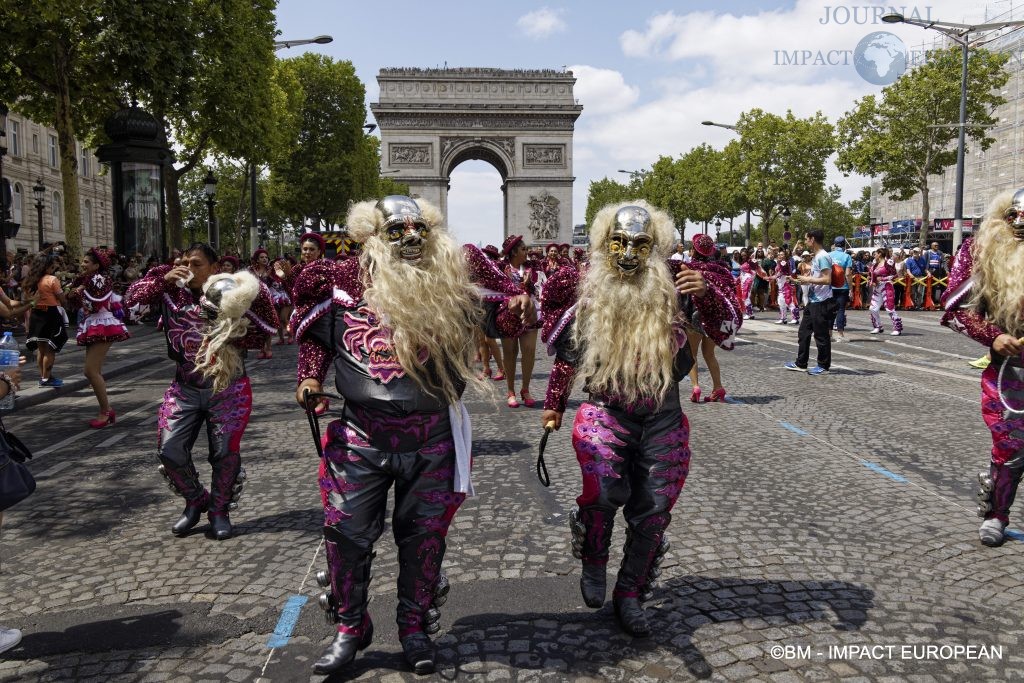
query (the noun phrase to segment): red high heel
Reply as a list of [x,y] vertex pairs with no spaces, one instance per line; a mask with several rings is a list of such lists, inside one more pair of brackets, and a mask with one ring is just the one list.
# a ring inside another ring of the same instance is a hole
[[501,381],[505,380],[505,375],[502,370],[498,370],[497,373],[491,378],[495,381]]
[[106,413],[104,418],[93,419],[89,423],[89,427],[96,429],[102,428],[115,423],[116,417],[115,411],[112,409]]
[[516,408],[520,405],[514,393],[515,392],[508,392],[507,403],[508,407],[512,408]]
[[701,388],[698,386],[694,386],[690,398],[691,402],[697,403],[700,402],[701,394]]
[[264,351],[261,350],[257,355],[257,359],[271,359],[273,356],[272,352]]
[[724,402],[726,395],[726,390],[723,388],[718,388],[713,391],[712,394],[704,399],[705,402]]
[[520,393],[523,403],[527,408],[531,408],[535,406],[536,402],[532,397],[531,393],[524,389]]

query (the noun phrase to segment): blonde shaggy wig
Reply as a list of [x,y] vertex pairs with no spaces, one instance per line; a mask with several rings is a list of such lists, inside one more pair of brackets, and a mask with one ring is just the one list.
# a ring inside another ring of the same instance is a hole
[[217,316],[205,329],[195,359],[195,367],[204,377],[213,379],[213,392],[217,393],[225,389],[241,374],[243,366],[241,351],[230,342],[246,336],[249,320],[244,316],[260,291],[260,283],[252,273],[244,270],[233,274],[218,274],[210,277],[204,285],[204,298],[212,285],[223,280],[233,280],[236,286],[232,289],[224,291],[220,300]]
[[994,324],[1015,337],[1024,336],[1024,278],[1020,277],[1024,269],[1024,244],[1014,238],[1012,229],[1003,216],[1012,203],[1013,191],[999,194],[990,204],[972,245],[973,275],[976,280],[968,303]]
[[[352,238],[364,242],[359,264],[362,268],[367,303],[380,317],[390,331],[397,357],[405,372],[427,393],[443,398],[448,404],[456,404],[463,386],[476,381],[471,361],[475,350],[474,331],[480,324],[483,314],[478,293],[471,281],[461,248],[443,226],[443,216],[437,208],[423,199],[415,199],[430,233],[426,236],[420,263],[412,265],[396,257],[391,246],[381,235],[384,217],[373,201],[360,202],[351,206],[346,222]],[[422,358],[429,358],[432,362],[428,369]]]
[[[682,315],[673,282],[666,262],[675,240],[674,224],[668,215],[641,200],[605,206],[597,213],[590,231],[591,248],[589,269],[581,284],[574,336],[574,344],[583,351],[579,370],[589,392],[619,397],[630,403],[651,399],[659,404],[674,383],[673,364],[679,347],[675,327]],[[639,206],[648,211],[652,219],[650,230],[653,242],[646,268],[628,277],[619,271],[609,257],[608,244],[617,211],[626,206]]]

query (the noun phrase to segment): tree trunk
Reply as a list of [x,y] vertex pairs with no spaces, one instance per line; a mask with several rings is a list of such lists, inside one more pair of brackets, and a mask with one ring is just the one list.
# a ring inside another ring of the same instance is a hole
[[179,190],[179,171],[172,166],[165,171],[164,178],[164,190],[166,199],[168,226],[168,251],[184,247],[183,240],[183,231],[182,208]]
[[74,124],[72,116],[70,92],[70,67],[68,59],[67,46],[58,39],[54,45],[55,87],[55,125],[60,153],[60,168],[62,181],[65,240],[67,244],[68,257],[77,262],[82,256],[82,243],[80,223],[79,190],[77,175],[78,166]]
[[922,222],[919,234],[919,246],[924,254],[927,241],[928,228],[930,220],[930,215],[929,194],[927,180],[926,178],[919,188],[922,194]]

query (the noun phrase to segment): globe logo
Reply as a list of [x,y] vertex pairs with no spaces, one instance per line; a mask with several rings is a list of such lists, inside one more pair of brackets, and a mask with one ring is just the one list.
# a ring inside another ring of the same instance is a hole
[[857,71],[862,78],[872,84],[884,86],[892,83],[907,70],[907,52],[903,41],[892,33],[881,31],[870,33],[860,40],[854,51],[854,64]]

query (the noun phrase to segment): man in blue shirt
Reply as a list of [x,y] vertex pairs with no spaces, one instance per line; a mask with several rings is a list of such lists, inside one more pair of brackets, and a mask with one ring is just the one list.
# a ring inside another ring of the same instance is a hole
[[[789,370],[804,371],[813,377],[829,373],[831,358],[831,330],[836,314],[836,305],[832,295],[831,280],[832,258],[823,247],[824,234],[821,229],[814,229],[806,232],[805,241],[807,247],[813,254],[810,274],[796,276],[797,283],[809,285],[807,295],[807,301],[798,332],[798,353],[796,361],[786,363],[784,367]],[[810,343],[813,334],[817,350],[817,366],[811,369],[807,369]]]
[[846,239],[840,235],[835,238],[833,244],[833,250],[830,254],[834,265],[838,265],[844,269],[844,281],[842,287],[832,287],[832,294],[836,304],[835,329],[838,335],[831,340],[837,342],[845,341],[846,309],[850,294],[850,285],[853,273],[853,259],[846,251]]
[[[911,257],[907,259],[906,264],[907,271],[916,279],[925,277],[927,263],[919,247],[915,247],[912,251]],[[924,285],[915,283],[912,286],[911,295],[915,309],[920,309],[923,304]]]

